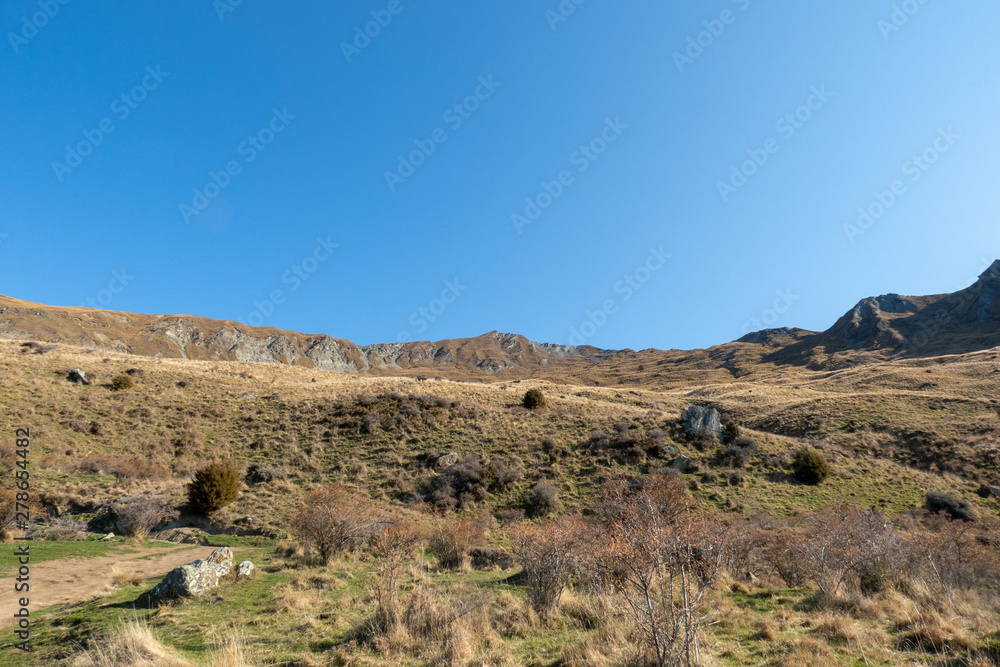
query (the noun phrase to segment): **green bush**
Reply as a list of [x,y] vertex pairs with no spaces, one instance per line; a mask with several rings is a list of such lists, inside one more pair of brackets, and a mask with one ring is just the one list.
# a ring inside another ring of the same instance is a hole
[[547,401],[543,393],[540,389],[534,388],[536,389],[531,389],[526,392],[523,399],[523,406],[527,409],[533,410],[536,409],[543,409],[547,407]]
[[817,485],[826,479],[830,472],[829,467],[824,458],[819,452],[808,448],[801,448],[796,454],[793,463],[793,469],[795,478],[804,483],[813,485]]
[[113,391],[126,390],[131,389],[135,383],[130,376],[123,374],[119,374],[112,379],[111,388]]
[[241,485],[238,472],[231,461],[217,461],[209,464],[197,472],[193,480],[188,486],[188,501],[192,510],[206,515],[230,504],[236,499]]

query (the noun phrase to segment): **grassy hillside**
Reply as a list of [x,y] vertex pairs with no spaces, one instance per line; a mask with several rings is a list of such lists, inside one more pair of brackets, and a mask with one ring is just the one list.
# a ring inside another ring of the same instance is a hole
[[[372,613],[370,582],[380,564],[365,550],[324,566],[308,556],[291,525],[306,492],[339,481],[432,534],[441,521],[482,516],[489,545],[510,550],[520,511],[532,509],[531,491],[542,479],[552,482],[565,514],[588,510],[606,482],[626,475],[640,480],[664,471],[678,453],[693,460],[692,470],[682,475],[699,515],[739,529],[765,516],[799,531],[808,513],[831,507],[875,508],[900,522],[901,532],[915,531],[926,491],[947,492],[967,501],[981,520],[975,529],[989,535],[1000,501],[975,494],[982,483],[1000,480],[999,357],[995,352],[873,364],[833,372],[796,369],[701,385],[665,374],[662,389],[566,385],[530,379],[494,383],[344,375],[288,366],[141,357],[57,345],[47,349],[0,341],[0,468],[12,478],[14,428],[31,428],[33,489],[37,497],[63,518],[89,520],[104,502],[147,490],[160,491],[181,508],[189,475],[211,459],[231,459],[243,473],[252,466],[281,469],[285,479],[243,486],[237,502],[198,525],[241,548],[264,569],[249,586],[225,585],[218,607],[207,601],[124,613],[144,586],[116,589],[107,597],[41,614],[40,653],[23,664],[49,664],[75,656],[65,641],[89,642],[113,633],[117,619],[138,617],[183,659],[203,664],[227,639],[216,618],[230,618],[256,664],[489,664],[624,664],[634,643],[620,604],[576,581],[555,617],[541,619],[525,605],[526,583],[512,570],[451,570],[425,547],[407,563],[400,596],[411,605],[416,595],[430,595],[432,607],[475,607],[439,636],[374,637],[364,628]],[[818,601],[810,580],[794,586],[762,571],[752,584],[725,574],[705,598],[719,621],[704,632],[705,664],[932,664],[945,656],[988,659],[1000,622],[988,598],[971,590],[933,606],[931,589],[887,590],[881,596]],[[723,462],[721,446],[702,447],[682,434],[681,411],[689,405],[717,405],[760,447],[746,467],[735,469]],[[819,450],[830,464],[831,476],[817,487],[796,482],[788,462],[802,445]],[[549,409],[527,411],[520,402],[530,387],[543,390]],[[910,642],[908,635],[937,624],[943,637]],[[135,368],[130,389],[112,390],[112,378]],[[66,381],[70,367],[94,376],[91,386]],[[440,470],[434,462],[454,451],[460,464]]]

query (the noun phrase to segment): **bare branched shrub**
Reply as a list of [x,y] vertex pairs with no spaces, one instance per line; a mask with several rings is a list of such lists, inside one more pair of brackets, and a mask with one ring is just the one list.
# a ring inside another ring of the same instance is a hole
[[485,544],[486,538],[486,532],[481,522],[469,519],[443,520],[432,533],[429,546],[431,551],[436,554],[442,567],[450,569],[459,569],[466,565],[470,551]]
[[585,523],[576,516],[564,516],[558,520],[536,525],[520,525],[515,527],[513,536],[516,555],[523,568],[528,591],[528,602],[535,611],[545,617],[556,609],[572,574],[576,571],[586,531]]
[[529,492],[527,496],[527,510],[530,515],[538,517],[544,517],[562,510],[562,505],[558,498],[558,489],[550,480],[539,480]]
[[144,539],[155,526],[165,521],[175,520],[180,515],[161,494],[147,492],[128,497],[122,498],[109,504],[109,510],[112,518],[118,525],[121,531],[127,536],[138,539]]
[[880,591],[899,573],[904,556],[903,545],[894,528],[885,516],[874,510],[832,507],[811,515],[804,540],[790,545],[790,549],[799,556],[809,575],[823,595],[834,598],[845,587],[868,594]]
[[372,622],[372,627],[375,632],[381,634],[390,634],[401,624],[401,609],[399,601],[400,579],[404,562],[411,558],[421,536],[418,530],[408,522],[398,519],[390,519],[383,530],[372,540],[371,550],[377,561],[377,570],[369,577],[371,594],[376,604],[376,612]]
[[996,544],[996,538],[983,534],[979,528],[971,522],[950,520],[938,515],[927,520],[927,531],[921,531],[912,537],[912,547],[916,556],[915,561],[928,569],[928,577],[937,589],[950,596],[953,591],[965,591],[977,589],[993,595],[997,594],[996,581],[1000,579],[1000,551]]
[[342,484],[333,484],[316,489],[305,496],[303,508],[294,519],[292,525],[305,542],[316,548],[322,562],[327,565],[339,554],[357,549],[375,537],[384,526],[384,519],[367,496],[350,491]]
[[711,614],[704,609],[703,597],[721,566],[725,549],[719,530],[694,515],[687,485],[682,479],[664,476],[652,476],[641,485],[614,481],[606,487],[598,512],[604,519],[604,529],[590,561],[606,584],[621,593],[628,616],[644,638],[658,666],[697,664],[698,633],[709,621]]

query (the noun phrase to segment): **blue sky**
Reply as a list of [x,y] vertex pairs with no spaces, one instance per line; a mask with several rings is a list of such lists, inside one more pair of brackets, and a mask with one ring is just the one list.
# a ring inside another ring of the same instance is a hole
[[722,343],[761,326],[827,327],[862,297],[881,293],[928,294],[951,291],[970,282],[999,253],[1000,155],[999,6],[987,0],[807,3],[720,0],[686,4],[642,2],[426,3],[409,0],[282,5],[255,0],[177,3],[10,0],[0,12],[0,293],[37,302],[155,313],[188,313],[342,337],[360,344],[473,336],[496,328],[540,341],[585,343],[608,348],[692,348]]

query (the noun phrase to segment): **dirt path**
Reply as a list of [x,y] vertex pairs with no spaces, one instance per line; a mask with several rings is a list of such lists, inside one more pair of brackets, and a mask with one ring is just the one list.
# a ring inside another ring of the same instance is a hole
[[[111,570],[116,564],[145,578],[164,575],[175,567],[205,558],[213,551],[214,547],[195,547],[179,544],[165,544],[161,547],[141,547],[132,553],[84,558],[74,557],[42,562],[31,566],[29,599],[31,612],[36,613],[52,605],[87,600],[100,594],[111,586]],[[14,623],[13,615],[18,609],[18,599],[22,594],[14,593],[14,578],[2,578],[0,584],[0,629]]]

